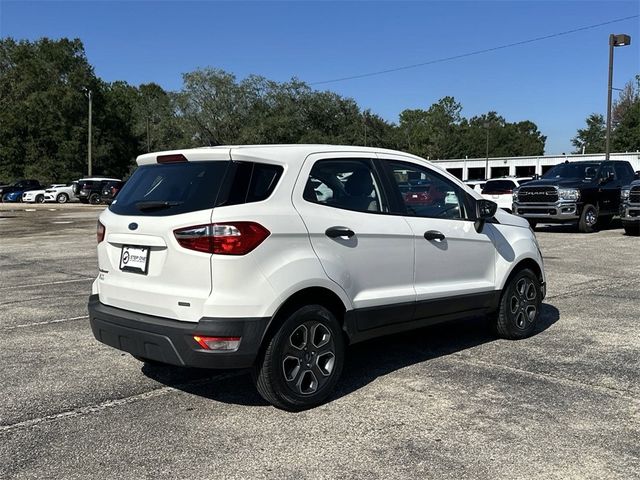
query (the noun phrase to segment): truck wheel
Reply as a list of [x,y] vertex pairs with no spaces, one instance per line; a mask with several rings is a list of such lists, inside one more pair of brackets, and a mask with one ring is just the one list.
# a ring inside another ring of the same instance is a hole
[[531,229],[534,230],[535,230],[536,227],[538,222],[537,221],[528,219],[528,223],[529,223]]
[[497,314],[493,322],[494,329],[499,337],[507,339],[520,339],[528,337],[534,332],[540,313],[542,295],[539,278],[530,269],[524,269],[514,274],[503,290]]
[[624,224],[623,226],[626,234],[630,236],[640,236],[640,223],[636,223],[634,224]]
[[590,233],[595,231],[597,226],[598,220],[598,211],[595,206],[590,204],[586,204],[583,208],[578,225],[579,231],[583,233]]
[[291,411],[299,411],[321,404],[332,392],[340,376],[344,361],[344,341],[341,328],[334,315],[325,307],[318,305],[309,305],[301,308],[292,313],[268,342],[265,351],[259,358],[254,369],[253,376],[257,390],[264,399],[278,408]]
[[68,202],[69,200],[69,196],[65,193],[61,193],[57,195],[56,199],[57,203],[63,204]]
[[100,198],[99,194],[95,193],[92,193],[89,197],[89,203],[93,205],[96,205],[100,203]]

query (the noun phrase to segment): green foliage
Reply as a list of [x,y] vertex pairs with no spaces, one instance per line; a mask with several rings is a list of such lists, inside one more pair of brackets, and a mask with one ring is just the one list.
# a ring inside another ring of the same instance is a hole
[[87,174],[88,90],[93,92],[93,174],[124,176],[132,169],[136,156],[143,152],[226,144],[322,143],[374,146],[407,150],[430,159],[485,155],[487,132],[490,155],[534,155],[543,153],[545,139],[532,122],[509,123],[494,112],[469,119],[462,117],[462,105],[448,95],[426,109],[409,109],[401,112],[397,126],[368,110],[362,110],[354,100],[329,91],[317,91],[295,78],[285,82],[276,82],[257,75],[239,81],[234,75],[219,69],[205,68],[184,74],[182,90],[168,93],[155,83],[133,86],[121,81],[107,83],[97,78],[87,60],[80,40],[40,40],[33,42],[1,39],[0,47],[0,179],[10,180],[20,177],[34,177],[44,181],[68,181]]
[[[635,82],[629,81],[621,92],[612,107],[611,151],[625,152],[630,151],[640,151],[640,75],[635,75]],[[582,153],[583,146],[586,153],[601,153],[606,151],[606,126],[604,116],[593,112],[586,120],[586,128],[578,130],[576,136],[571,140],[576,149],[574,153]]]

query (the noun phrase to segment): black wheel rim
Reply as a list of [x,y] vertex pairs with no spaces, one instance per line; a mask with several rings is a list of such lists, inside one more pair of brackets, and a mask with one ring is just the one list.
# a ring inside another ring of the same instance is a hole
[[509,312],[516,327],[522,330],[526,330],[535,322],[538,311],[538,292],[537,287],[531,279],[526,277],[522,277],[516,281],[509,299]]
[[287,338],[283,351],[281,365],[284,381],[289,389],[298,395],[307,396],[315,394],[323,388],[335,372],[336,356],[334,337],[330,329],[324,324],[318,321],[308,321],[297,326]]

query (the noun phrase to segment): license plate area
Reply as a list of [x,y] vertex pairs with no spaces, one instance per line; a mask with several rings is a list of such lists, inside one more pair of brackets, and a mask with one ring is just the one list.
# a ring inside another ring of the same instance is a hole
[[120,270],[128,272],[146,275],[148,272],[149,257],[150,247],[133,246],[123,245],[120,258]]

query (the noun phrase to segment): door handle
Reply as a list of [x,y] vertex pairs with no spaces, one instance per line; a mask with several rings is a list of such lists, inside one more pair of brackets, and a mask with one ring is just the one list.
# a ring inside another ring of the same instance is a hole
[[325,231],[325,235],[330,238],[348,237],[349,238],[353,237],[356,233],[347,227],[337,226],[333,226],[335,227],[330,227]]
[[435,240],[439,241],[443,241],[445,239],[445,235],[439,231],[431,230],[424,233],[424,238],[429,241]]

